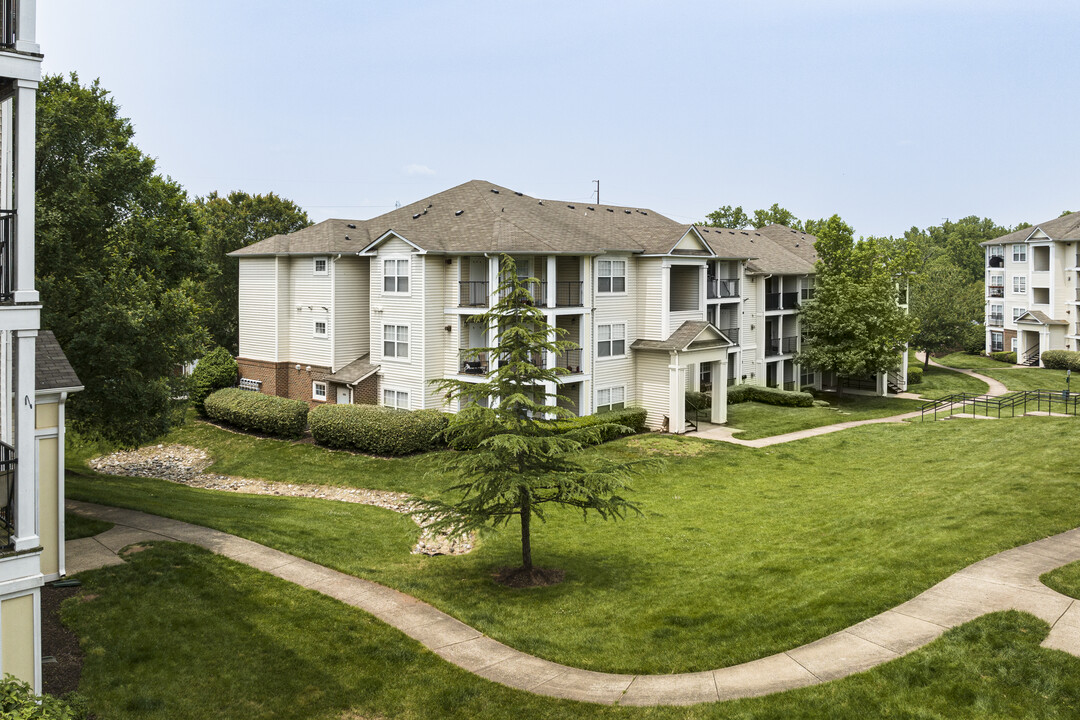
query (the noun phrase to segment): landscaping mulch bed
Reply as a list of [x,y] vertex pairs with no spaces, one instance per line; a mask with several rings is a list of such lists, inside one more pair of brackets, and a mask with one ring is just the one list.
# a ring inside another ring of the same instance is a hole
[[62,624],[60,618],[60,606],[63,601],[80,593],[83,588],[75,587],[58,588],[47,585],[41,589],[41,615],[42,653],[43,657],[53,656],[58,662],[42,664],[43,691],[49,694],[59,696],[77,690],[83,665],[83,657],[77,635]]

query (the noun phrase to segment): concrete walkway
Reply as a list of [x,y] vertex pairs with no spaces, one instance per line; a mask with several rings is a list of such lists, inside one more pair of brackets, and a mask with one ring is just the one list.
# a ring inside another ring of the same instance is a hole
[[[863,420],[836,423],[753,440],[735,439],[734,434],[743,431],[738,428],[714,425],[702,430],[686,433],[686,436],[719,441],[748,447],[761,448],[831,433],[865,425],[888,423],[898,423],[921,416],[919,410],[892,416]],[[989,390],[986,396],[999,396],[1008,392],[1007,388],[997,380],[977,373],[971,370],[950,368],[938,364],[931,359],[931,366],[971,376],[988,384]],[[903,393],[900,397],[916,397],[909,393]],[[917,353],[921,360],[923,354]]]
[[758,696],[830,681],[860,672],[904,655],[934,640],[946,630],[990,612],[1013,609],[1030,612],[1053,626],[1043,645],[1080,656],[1080,601],[1054,592],[1039,582],[1040,574],[1080,559],[1080,528],[997,554],[963,569],[902,605],[807,645],[736,666],[693,673],[662,675],[629,675],[582,671],[535,657],[501,644],[429,605],[385,586],[347,575],[233,535],[146,513],[68,500],[67,510],[114,523],[115,527],[95,537],[67,542],[67,574],[123,562],[116,554],[128,544],[151,540],[189,542],[363,610],[405,633],[451,663],[488,680],[541,695],[596,703],[643,706],[684,705]]

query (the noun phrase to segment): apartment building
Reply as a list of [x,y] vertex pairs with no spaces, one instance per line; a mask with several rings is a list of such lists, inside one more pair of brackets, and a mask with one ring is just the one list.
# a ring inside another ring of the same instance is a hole
[[231,253],[240,260],[240,364],[243,387],[317,403],[375,403],[398,408],[448,408],[432,381],[450,376],[481,381],[495,358],[467,358],[464,350],[494,345],[491,330],[469,320],[497,302],[501,254],[513,256],[520,278],[530,278],[534,305],[580,349],[537,358],[537,362],[566,369],[551,400],[582,415],[632,405],[646,407],[650,427],[683,433],[690,427],[682,410],[686,389],[713,390],[713,423],[726,420],[726,386],[742,382],[792,389],[822,382],[793,362],[800,343],[798,304],[813,295],[814,237],[777,225],[757,230],[711,228],[678,223],[649,209],[538,199],[486,181],[472,181],[367,221],[329,220],[288,235],[273,237]]
[[986,265],[986,347],[991,351],[1016,351],[1018,363],[1041,367],[1041,352],[1048,350],[1080,350],[1080,319],[1077,314],[1080,303],[1080,212],[1067,215],[984,242]]
[[35,40],[35,0],[3,0],[0,4],[0,399],[0,539],[0,675],[10,674],[41,689],[40,590],[45,581],[60,577],[64,571],[63,542],[63,408],[69,393],[82,389],[51,333],[40,331],[40,301],[34,285],[35,183],[35,129],[36,97],[42,56]]

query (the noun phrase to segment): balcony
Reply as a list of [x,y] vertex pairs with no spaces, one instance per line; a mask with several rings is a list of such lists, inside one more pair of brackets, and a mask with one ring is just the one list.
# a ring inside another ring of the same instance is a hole
[[489,283],[486,281],[459,281],[459,306],[464,307],[486,307],[489,302]]
[[1004,267],[1004,257],[1000,255],[991,255],[988,259],[988,267],[993,268],[1000,268]]
[[781,342],[781,338],[770,338],[766,341],[765,356],[768,357],[776,356],[780,354]]
[[739,279],[730,279],[708,278],[707,283],[707,299],[728,298],[738,297],[739,293]]
[[12,302],[14,295],[14,265],[15,227],[16,210],[0,210],[0,302]]
[[582,372],[581,359],[581,348],[567,350],[563,353],[555,355],[555,366],[569,370],[570,374],[577,374]]
[[0,498],[4,503],[0,508],[0,551],[9,550],[14,546],[16,479],[16,454],[13,447],[4,443],[0,443]]
[[557,307],[579,307],[583,305],[582,281],[556,281],[556,296],[555,301]]
[[15,48],[17,38],[16,25],[16,21],[18,5],[18,0],[3,0],[0,12],[2,12],[2,17],[0,17],[0,47],[7,49],[11,49]]
[[1002,327],[1004,323],[1004,314],[987,314],[987,325],[995,327]]
[[783,310],[793,310],[797,308],[799,296],[799,292],[770,293],[766,293],[766,311]]
[[726,337],[735,345],[739,345],[739,328],[720,328],[720,332]]
[[798,336],[791,336],[782,338],[781,350],[784,354],[795,353],[798,348]]
[[477,356],[466,355],[470,349],[462,348],[459,352],[459,373],[469,375],[486,375],[489,369],[488,359],[486,353],[482,353]]
[[[531,300],[527,304],[537,307],[546,307],[547,303],[547,282],[541,281],[536,282],[531,282],[523,283],[527,290]],[[507,297],[505,292],[500,295],[500,299]]]
[[1004,297],[1004,285],[989,285],[988,288],[988,293],[989,297],[998,298]]

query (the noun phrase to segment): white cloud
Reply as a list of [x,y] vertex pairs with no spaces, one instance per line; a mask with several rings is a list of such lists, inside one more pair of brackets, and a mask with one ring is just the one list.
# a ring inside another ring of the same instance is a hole
[[437,173],[433,169],[421,164],[408,164],[403,169],[403,173],[407,175],[418,175],[433,176]]

